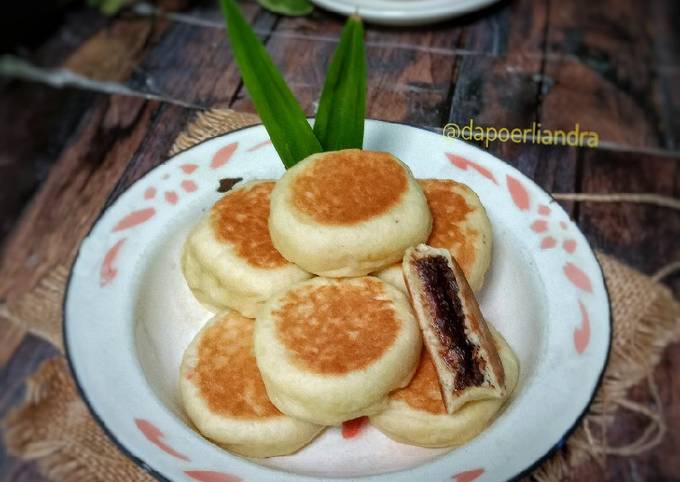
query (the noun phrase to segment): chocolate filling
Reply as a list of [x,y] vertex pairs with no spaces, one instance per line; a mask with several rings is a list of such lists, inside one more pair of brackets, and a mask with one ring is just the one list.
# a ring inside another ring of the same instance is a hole
[[469,386],[479,386],[483,384],[484,377],[476,357],[476,348],[468,339],[465,333],[464,315],[459,295],[459,287],[445,257],[441,256],[429,256],[415,261],[415,267],[419,276],[423,282],[427,301],[434,328],[442,344],[441,356],[449,367],[455,374],[455,390],[462,390]]

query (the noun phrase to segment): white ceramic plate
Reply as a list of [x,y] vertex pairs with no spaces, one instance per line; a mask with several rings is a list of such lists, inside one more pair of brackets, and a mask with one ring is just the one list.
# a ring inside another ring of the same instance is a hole
[[422,25],[439,22],[450,18],[481,9],[494,3],[499,0],[311,0],[315,5],[347,16],[357,12],[365,21],[383,25],[404,26]]
[[365,148],[392,152],[408,164],[418,178],[452,178],[467,184],[478,193],[490,216],[494,234],[493,262],[480,298],[483,313],[504,335],[520,359],[521,373],[519,384],[506,409],[491,426],[471,442],[455,450],[427,449],[392,442],[371,426],[363,427],[355,437],[344,438],[341,430],[333,427],[296,455],[251,461],[231,454],[208,442],[191,428],[178,400],[178,369],[183,350],[210,315],[192,296],[180,271],[180,248],[189,229],[220,196],[215,190],[221,177],[279,178],[284,170],[262,126],[249,127],[199,144],[155,168],[129,188],[104,212],[82,244],[71,274],[64,307],[65,347],[78,385],[95,416],[126,453],[159,478],[182,481],[226,482],[345,477],[395,481],[499,481],[514,477],[535,464],[564,438],[590,403],[607,358],[610,341],[610,319],[608,299],[600,268],[584,236],[555,201],[525,176],[498,159],[470,145],[410,126],[367,120]]

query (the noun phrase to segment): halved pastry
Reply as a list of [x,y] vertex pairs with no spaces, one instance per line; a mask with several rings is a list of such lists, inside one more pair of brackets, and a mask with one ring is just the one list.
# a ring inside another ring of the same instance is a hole
[[[427,241],[428,245],[438,248],[446,248],[461,267],[472,290],[477,292],[482,286],[491,261],[492,247],[492,234],[491,225],[485,210],[476,193],[464,184],[448,179],[420,179],[419,181],[427,200],[433,219],[432,231]],[[374,274],[405,292],[406,292],[401,263],[401,261]]]
[[388,409],[370,418],[371,423],[391,438],[399,442],[428,447],[444,447],[463,444],[473,438],[488,426],[498,414],[516,386],[519,374],[519,367],[516,357],[501,335],[492,328],[494,340],[504,369],[507,390],[504,398],[473,401],[467,403],[452,414],[448,414],[442,398],[436,370],[428,351],[423,349],[419,366],[410,384],[405,388],[396,391],[391,394]]
[[267,457],[292,453],[310,442],[324,427],[295,419],[281,413],[268,399],[253,353],[253,320],[241,316],[235,312],[229,311],[215,316],[196,336],[185,352],[180,370],[180,391],[184,407],[190,419],[203,435],[230,450],[242,455],[254,457]]
[[406,251],[403,261],[404,277],[418,321],[423,332],[424,343],[431,356],[439,378],[444,402],[449,414],[453,413],[466,403],[475,400],[504,398],[506,392],[504,371],[497,350],[474,295],[467,282],[462,270],[446,249],[420,245]]
[[231,190],[218,201],[190,234],[185,244],[182,260],[182,267],[187,283],[198,300],[214,311],[230,308],[238,311],[245,316],[253,318],[258,307],[273,294],[295,282],[310,278],[310,274],[283,258],[272,244],[268,228],[270,194],[274,187],[274,181],[253,181]]
[[376,413],[384,409],[390,392],[408,384],[417,365],[422,345],[420,331],[406,296],[395,288],[373,277],[330,279],[320,277],[299,283],[272,298],[257,315],[255,331],[255,354],[269,397],[277,408],[288,415],[317,424],[337,425],[347,420]]

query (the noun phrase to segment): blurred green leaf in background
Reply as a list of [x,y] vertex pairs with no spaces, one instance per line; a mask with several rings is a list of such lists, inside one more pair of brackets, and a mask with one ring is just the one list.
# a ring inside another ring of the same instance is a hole
[[311,13],[314,7],[308,0],[257,0],[258,3],[264,8],[272,12],[279,14],[291,16],[302,16]]
[[123,8],[127,4],[131,3],[131,0],[87,0],[87,4],[92,7],[99,9],[103,13],[107,15],[111,15],[115,14]]

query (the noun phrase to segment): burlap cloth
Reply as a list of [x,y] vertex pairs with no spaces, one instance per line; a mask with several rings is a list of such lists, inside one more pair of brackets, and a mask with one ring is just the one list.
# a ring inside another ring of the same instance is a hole
[[[613,324],[612,352],[600,387],[590,408],[564,446],[530,475],[527,480],[558,481],[576,467],[595,458],[601,463],[607,455],[634,455],[654,447],[663,438],[666,428],[656,387],[650,375],[658,362],[664,347],[680,338],[680,306],[669,290],[654,279],[637,272],[605,254],[597,253],[603,269],[611,301]],[[52,480],[74,482],[108,482],[149,481],[153,478],[122,454],[92,418],[78,394],[64,358],[58,357],[45,362],[27,382],[25,402],[10,413],[4,422],[6,446],[11,454],[36,461],[45,475]],[[67,270],[60,267],[47,276],[35,289],[12,307],[0,306],[1,315],[46,338],[61,348],[61,307]],[[169,154],[186,148],[202,140],[258,121],[257,116],[216,109],[198,114],[177,138]],[[620,411],[632,411],[648,419],[647,427],[636,439],[622,446],[613,447],[608,444],[607,429]],[[627,398],[629,389],[647,378],[650,382],[650,392],[655,400],[650,404],[640,404]]]

